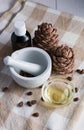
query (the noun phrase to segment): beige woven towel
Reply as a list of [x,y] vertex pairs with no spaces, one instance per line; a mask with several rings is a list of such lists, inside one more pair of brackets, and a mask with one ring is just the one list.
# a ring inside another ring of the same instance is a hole
[[[80,127],[78,126],[80,122],[80,120],[84,119],[84,115],[82,118],[82,116],[84,113],[84,95],[80,102],[75,109],[71,118],[71,120],[70,120],[68,125],[67,126],[66,130],[76,130],[76,128],[79,129],[76,127]],[[81,126],[82,130],[84,127]]]
[[[61,43],[59,44],[64,43],[68,45],[74,49],[75,57],[75,68],[73,69],[80,68],[84,68],[84,53],[83,55],[84,49],[84,19],[73,15],[62,12],[57,11],[44,6],[27,1],[22,0],[18,0],[14,6],[0,18],[0,130],[53,130],[80,130],[78,129],[84,130],[83,119],[81,125],[80,121],[81,117],[84,119],[83,115],[84,111],[84,102],[83,104],[84,96],[84,76],[78,74],[74,71],[73,75],[72,73],[73,79],[72,83],[73,82],[74,86],[78,87],[79,91],[78,95],[74,95],[80,97],[79,101],[75,103],[74,102],[69,105],[69,106],[62,108],[51,109],[47,107],[42,106],[40,98],[41,98],[41,90],[40,88],[34,89],[27,89],[23,88],[18,85],[12,80],[10,72],[8,68],[9,67],[4,66],[3,62],[2,61],[4,57],[11,54],[12,53],[11,44],[10,37],[11,39],[11,34],[13,31],[13,25],[16,20],[24,20],[26,24],[26,27],[33,37],[35,29],[36,29],[39,24],[43,22],[47,22],[52,23],[54,27],[58,29],[59,38]],[[37,100],[37,104],[33,105],[32,107],[28,107],[25,102],[32,100],[32,99],[36,99]],[[24,103],[23,107],[19,108],[17,105],[19,101],[23,101]],[[2,88],[3,88],[8,86],[9,90],[6,92],[2,92]],[[39,117],[33,117],[32,114],[36,112],[39,112]],[[30,97],[25,94],[30,91],[33,93]]]

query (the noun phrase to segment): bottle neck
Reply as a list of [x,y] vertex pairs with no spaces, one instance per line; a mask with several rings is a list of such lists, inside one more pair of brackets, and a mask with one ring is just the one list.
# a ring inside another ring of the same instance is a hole
[[16,30],[14,31],[15,35],[20,36],[24,36],[26,34],[26,30],[20,30],[18,31]]

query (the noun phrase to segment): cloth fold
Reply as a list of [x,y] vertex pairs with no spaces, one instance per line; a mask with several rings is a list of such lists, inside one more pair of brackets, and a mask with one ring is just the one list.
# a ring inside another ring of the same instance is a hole
[[16,14],[20,12],[23,8],[26,0],[19,0],[17,1],[16,1],[14,5],[12,6],[14,7],[12,7],[7,11],[4,13],[3,14],[0,18],[1,25],[0,28],[0,35],[3,31],[3,29],[4,31],[6,27],[7,29],[7,27],[15,16],[16,16]]

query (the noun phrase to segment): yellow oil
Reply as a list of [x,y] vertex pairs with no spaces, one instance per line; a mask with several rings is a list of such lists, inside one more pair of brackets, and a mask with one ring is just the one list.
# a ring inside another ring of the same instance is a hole
[[50,86],[49,86],[46,92],[47,92],[47,96],[49,100],[53,103],[62,103],[66,101],[68,97],[69,92],[68,88],[67,88],[63,86],[56,86],[55,84]]

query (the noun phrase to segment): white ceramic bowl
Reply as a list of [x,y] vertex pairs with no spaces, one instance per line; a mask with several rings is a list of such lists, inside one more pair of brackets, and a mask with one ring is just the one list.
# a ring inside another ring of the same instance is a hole
[[20,85],[21,86],[28,88],[35,88],[40,86],[41,85],[49,78],[51,73],[52,65],[51,59],[47,52],[46,52],[43,50],[39,48],[33,47],[29,47],[27,48],[21,49],[12,53],[11,57],[13,57],[15,59],[22,60],[35,63],[39,64],[45,67],[44,71],[39,75],[35,77],[25,77],[20,75],[19,73],[21,70],[16,68],[10,67],[10,69],[12,77],[16,83]]

